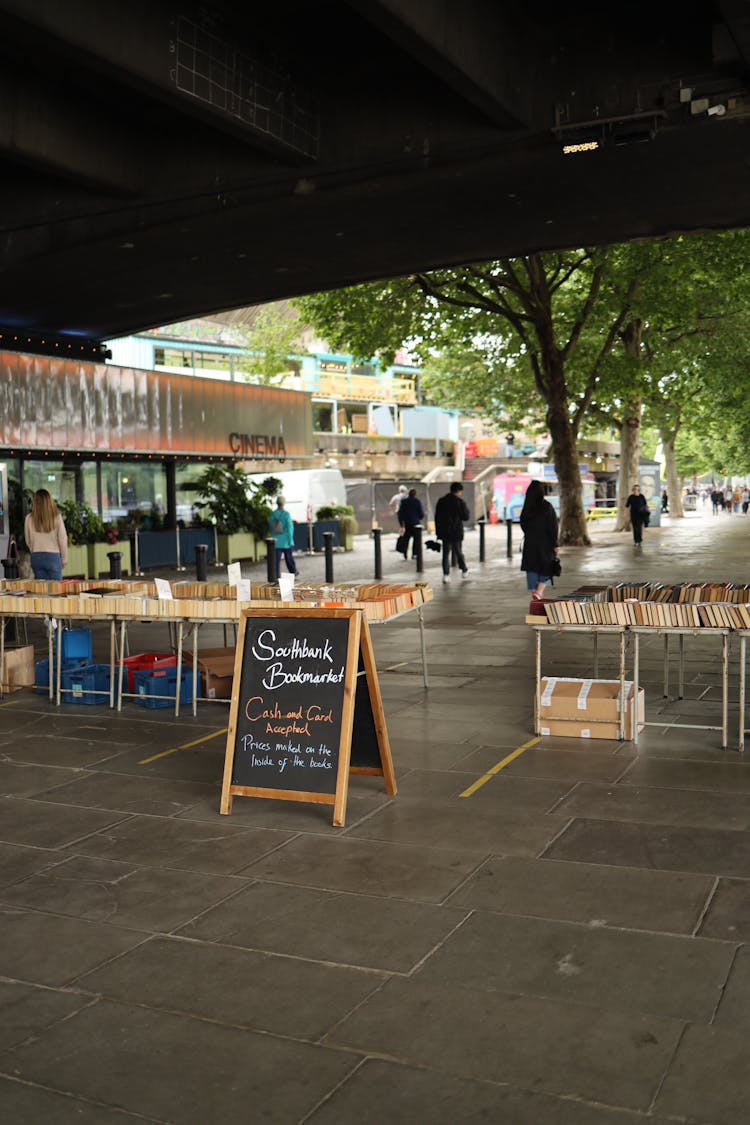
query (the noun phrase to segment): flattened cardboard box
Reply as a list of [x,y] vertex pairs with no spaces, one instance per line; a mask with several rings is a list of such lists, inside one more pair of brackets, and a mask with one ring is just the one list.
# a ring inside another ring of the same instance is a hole
[[[198,664],[201,674],[201,693],[205,699],[220,699],[231,698],[235,657],[235,648],[208,648],[198,651]],[[184,666],[192,669],[193,654],[191,650],[185,650],[183,654]]]
[[[586,738],[619,739],[620,681],[547,677],[543,677],[540,686],[541,711],[535,726],[541,735]],[[633,740],[633,682],[625,681],[625,711],[624,740]],[[642,729],[645,721],[645,692],[641,687],[638,694],[638,730]]]
[[5,647],[4,656],[2,683],[0,689],[4,693],[10,693],[35,684],[35,678],[34,645],[29,645],[16,648]]

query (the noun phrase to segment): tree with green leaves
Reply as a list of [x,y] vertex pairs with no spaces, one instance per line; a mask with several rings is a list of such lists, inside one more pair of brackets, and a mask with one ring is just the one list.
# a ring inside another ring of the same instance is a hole
[[286,302],[262,306],[257,312],[251,325],[243,328],[234,327],[234,333],[242,338],[244,351],[235,364],[236,373],[248,382],[265,385],[278,385],[292,373],[298,373],[300,369],[299,356],[303,350],[302,337],[302,327],[298,312]]

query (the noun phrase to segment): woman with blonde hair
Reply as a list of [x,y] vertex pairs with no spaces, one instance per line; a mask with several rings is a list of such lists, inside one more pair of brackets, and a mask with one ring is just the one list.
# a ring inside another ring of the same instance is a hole
[[31,566],[35,579],[50,580],[62,580],[62,571],[67,562],[68,543],[66,530],[61,516],[49,492],[45,489],[39,489],[34,493],[31,512],[26,516],[24,526],[24,537],[31,554]]

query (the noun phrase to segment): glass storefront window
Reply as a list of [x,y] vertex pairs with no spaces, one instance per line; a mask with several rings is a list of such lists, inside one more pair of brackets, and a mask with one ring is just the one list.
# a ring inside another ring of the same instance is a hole
[[113,522],[123,518],[137,518],[138,522],[149,522],[153,527],[160,526],[166,511],[166,474],[162,463],[121,462],[101,462],[102,491],[102,517],[105,522]]
[[76,500],[75,481],[75,469],[57,460],[46,459],[42,460],[29,460],[24,463],[24,488],[32,493],[39,489],[46,489],[55,501]]
[[176,518],[179,526],[189,526],[194,522],[196,513],[194,509],[200,490],[199,482],[207,466],[201,463],[190,464],[177,465],[175,474],[176,480]]

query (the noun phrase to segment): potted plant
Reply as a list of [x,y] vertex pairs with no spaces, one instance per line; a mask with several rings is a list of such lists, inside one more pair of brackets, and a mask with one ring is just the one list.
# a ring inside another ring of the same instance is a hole
[[347,551],[353,550],[353,538],[359,531],[358,523],[354,515],[354,507],[347,505],[325,505],[316,510],[316,520],[321,521],[335,520],[338,525],[339,544]]
[[279,490],[281,482],[271,476],[260,482],[251,482],[244,471],[236,464],[209,465],[199,482],[200,488],[196,506],[206,511],[217,532],[218,560],[224,564],[243,559],[256,560],[258,543],[263,541],[268,531],[268,522],[271,510],[271,499]]
[[86,503],[79,504],[71,500],[59,502],[57,506],[65,524],[69,545],[67,571],[73,574],[85,574],[90,578],[97,578],[100,573],[109,573],[109,561],[106,554],[113,547],[106,537],[104,524],[96,512]]

